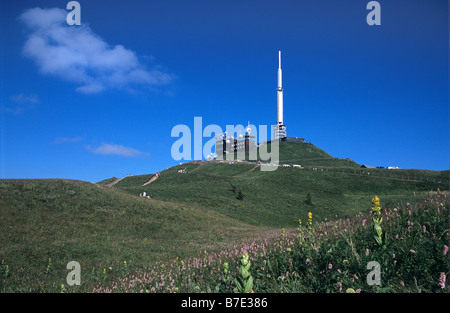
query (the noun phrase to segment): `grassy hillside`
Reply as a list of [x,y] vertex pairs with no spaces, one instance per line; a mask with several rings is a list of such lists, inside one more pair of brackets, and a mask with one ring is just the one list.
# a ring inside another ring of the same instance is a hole
[[[257,293],[347,293],[448,293],[450,289],[447,279],[450,268],[448,253],[449,236],[448,221],[449,205],[447,192],[430,192],[428,199],[413,205],[407,204],[391,210],[382,209],[380,213],[383,218],[381,223],[382,239],[381,244],[375,240],[371,210],[362,213],[357,216],[333,221],[315,221],[314,214],[310,218],[314,227],[309,228],[304,223],[297,228],[289,230],[283,229],[259,240],[253,241],[245,240],[236,248],[218,253],[202,253],[195,257],[183,260],[177,259],[132,273],[118,278],[110,282],[101,282],[94,292],[187,292],[191,293],[216,292],[242,292],[244,280],[249,293],[250,289]],[[380,271],[372,271],[370,262],[378,262]],[[244,267],[241,262],[250,256],[252,262]],[[382,198],[379,204],[384,207]],[[244,273],[252,276],[245,278]]]
[[[294,226],[299,216],[311,211],[320,218],[333,218],[354,215],[364,209],[374,195],[382,196],[387,206],[395,206],[400,203],[413,202],[423,197],[426,191],[440,189],[448,189],[448,183],[437,183],[432,179],[448,177],[448,171],[440,172],[435,171],[413,170],[361,169],[359,165],[352,161],[335,159],[327,153],[311,144],[301,144],[282,141],[279,146],[281,164],[300,164],[307,169],[277,167],[276,171],[261,171],[256,162],[191,162],[170,168],[162,172],[160,177],[149,185],[142,186],[142,182],[148,179],[148,175],[126,178],[112,188],[118,188],[132,195],[138,195],[144,191],[154,199],[190,204],[208,208],[226,216],[254,225],[276,228]],[[178,173],[184,168],[187,173]],[[329,162],[324,168],[322,162]],[[304,162],[295,160],[309,160]]]
[[[225,247],[254,239],[267,238],[267,234],[282,228],[296,227],[299,218],[304,219],[308,212],[312,212],[316,220],[332,220],[369,210],[370,198],[376,195],[383,199],[383,207],[389,209],[403,203],[420,201],[431,190],[448,189],[448,182],[436,184],[435,179],[447,179],[449,171],[400,170],[392,171],[377,169],[369,170],[373,175],[362,174],[358,165],[351,161],[331,159],[327,153],[311,144],[280,143],[280,159],[307,166],[303,169],[278,167],[276,171],[262,172],[256,162],[192,162],[178,165],[163,171],[158,179],[147,185],[143,186],[154,174],[149,174],[126,177],[111,187],[106,187],[115,177],[104,180],[96,184],[71,180],[0,180],[0,257],[3,261],[0,270],[0,292],[9,291],[58,291],[67,276],[66,263],[76,260],[83,266],[83,287],[76,290],[91,291],[98,280],[126,275],[128,271],[151,265],[155,262],[195,255],[204,250],[220,252]],[[309,160],[315,171],[299,160]],[[138,197],[144,190],[152,199]],[[320,162],[329,162],[323,169]],[[405,180],[407,176],[421,179]],[[178,173],[183,168],[187,173]]]
[[125,178],[127,179],[124,179],[115,184],[116,187],[124,187],[133,186],[142,185],[146,182],[152,177],[155,175],[151,174],[147,174],[149,175],[145,175],[131,176]]
[[[360,165],[349,159],[338,159],[332,156],[323,150],[309,143],[305,143],[301,144],[292,142],[279,142],[279,158],[280,164],[300,164],[306,166],[322,166],[355,167],[359,167]],[[273,145],[269,142],[256,150],[256,159],[252,154],[246,153],[235,153],[232,158],[236,159],[253,161],[272,162],[274,160],[267,160],[263,153],[261,157],[261,150],[264,152],[270,153]]]
[[[295,226],[299,216],[311,211],[320,218],[353,215],[364,209],[374,195],[382,196],[388,206],[395,206],[399,203],[413,202],[423,197],[426,191],[434,190],[438,187],[437,183],[426,181],[411,181],[381,177],[370,177],[349,173],[318,171],[279,167],[276,171],[264,172],[250,164],[207,163],[202,165],[194,164],[180,165],[162,172],[160,178],[146,186],[137,186],[117,187],[131,194],[137,195],[144,191],[154,199],[198,205],[250,224],[271,227]],[[178,169],[186,169],[186,174],[178,173]],[[441,184],[441,189],[447,189],[449,184]],[[244,199],[237,199],[240,191]],[[312,203],[307,203],[308,193]]]
[[127,261],[129,268],[148,266],[158,260],[166,260],[176,256],[183,257],[196,254],[203,249],[213,247],[217,249],[238,239],[243,235],[257,230],[253,227],[210,210],[190,206],[144,199],[126,194],[117,189],[104,187],[82,181],[64,180],[0,180],[0,257],[8,266],[12,279],[0,280],[0,292],[9,291],[38,292],[57,291],[67,274],[66,265],[69,261],[76,260],[83,266],[83,280],[86,290],[90,290],[103,269],[113,268],[107,272],[118,274],[123,270],[123,261]]
[[353,161],[349,159],[339,159],[332,156],[323,150],[309,143],[300,144],[292,142],[281,142],[279,146],[280,159],[280,163],[287,164],[300,164],[303,166],[321,166],[344,167],[360,167],[360,165]]

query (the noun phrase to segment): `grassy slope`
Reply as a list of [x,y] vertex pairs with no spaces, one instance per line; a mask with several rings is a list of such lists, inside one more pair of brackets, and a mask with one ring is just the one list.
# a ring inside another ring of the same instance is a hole
[[[299,218],[305,217],[309,211],[319,218],[332,218],[355,214],[368,208],[371,199],[375,194],[383,198],[387,206],[394,206],[402,202],[418,200],[425,192],[436,188],[447,189],[449,184],[438,185],[430,181],[408,181],[389,177],[389,174],[435,178],[448,178],[448,171],[441,172],[420,170],[401,170],[371,169],[370,171],[387,177],[370,177],[357,174],[366,169],[360,169],[358,164],[345,160],[318,160],[309,162],[315,166],[327,166],[339,171],[347,170],[351,173],[316,171],[278,167],[277,171],[263,172],[258,168],[254,169],[255,163],[249,164],[207,163],[193,162],[176,166],[162,172],[161,177],[149,185],[133,184],[130,178],[125,179],[115,186],[135,196],[144,191],[155,199],[191,204],[209,208],[227,216],[243,221],[250,224],[277,228],[295,226]],[[325,158],[332,157],[324,151],[310,144],[301,144],[282,142],[280,146],[280,160]],[[242,191],[244,197],[243,201],[238,200],[232,186]],[[306,203],[308,192],[312,198],[312,206]],[[187,174],[180,174],[177,170],[186,168]],[[290,162],[309,166],[305,162]],[[137,181],[138,177],[132,178]]]
[[[67,180],[0,180],[0,258],[5,260],[9,266],[13,279],[8,279],[9,284],[15,280],[13,290],[18,291],[56,291],[67,275],[66,264],[73,259],[83,264],[84,281],[89,285],[88,273],[94,268],[98,271],[111,266],[116,268],[125,260],[136,266],[148,265],[157,260],[162,260],[177,256],[184,257],[197,253],[206,247],[213,247],[220,249],[221,244],[227,244],[240,237],[243,233],[255,231],[253,227],[226,217],[214,211],[177,204],[144,199],[126,194],[117,189],[102,187],[86,182]],[[52,271],[46,276],[45,271],[48,262],[48,257],[52,259]],[[0,279],[0,291],[9,290],[6,285],[3,290]]]
[[[274,172],[262,172],[252,164],[187,163],[163,171],[161,177],[147,186],[141,186],[152,174],[127,177],[111,188],[104,187],[111,179],[95,184],[69,180],[0,180],[0,258],[5,259],[10,268],[13,279],[7,279],[8,286],[0,286],[0,290],[45,291],[57,291],[59,284],[64,283],[67,272],[65,265],[72,260],[76,260],[82,264],[84,274],[94,268],[96,273],[91,275],[93,282],[101,269],[110,267],[119,268],[124,259],[136,266],[147,265],[156,260],[194,255],[203,249],[218,249],[227,244],[262,235],[268,228],[295,227],[299,217],[305,221],[307,212],[312,211],[316,220],[352,215],[369,207],[371,198],[375,193],[382,198],[385,208],[398,203],[414,200],[414,192],[418,198],[431,189],[447,189],[449,184],[441,185],[424,181],[408,181],[379,177],[370,178],[349,173],[322,172],[280,167]],[[282,161],[288,159],[325,157],[326,153],[311,145],[297,145],[283,142],[280,147]],[[400,170],[395,173],[419,174],[430,177],[448,178],[448,171],[442,172],[410,170]],[[325,160],[340,168],[346,167],[356,169],[357,165],[343,161]],[[232,184],[243,192],[245,198],[240,202],[233,191]],[[149,201],[136,196],[144,190],[153,198]],[[53,264],[49,274],[44,274],[50,256]],[[307,205],[305,201],[308,193],[312,196],[313,205]],[[178,169],[186,168],[188,174],[179,174]],[[88,285],[90,277],[86,274],[83,281]]]
[[[415,195],[417,199],[427,191],[437,188],[435,183],[423,181],[407,181],[382,177],[370,177],[346,173],[324,172],[280,167],[274,172],[263,172],[258,169],[248,172],[255,166],[248,164],[223,164],[211,163],[200,166],[191,164],[179,166],[164,171],[159,179],[147,186],[131,186],[122,189],[136,195],[145,190],[152,198],[191,204],[209,208],[227,216],[252,224],[270,227],[284,227],[295,226],[299,218],[305,217],[309,210],[319,218],[352,215],[368,208],[371,199],[375,194],[384,198],[387,205],[395,206],[398,202],[414,201]],[[245,197],[241,202],[233,191],[232,184],[241,190]],[[305,201],[309,192],[311,196],[313,205],[308,205]],[[178,174],[177,169],[187,167],[187,174]]]
[[[300,164],[304,166],[316,166],[351,167],[353,168],[361,166],[351,160],[336,159],[325,151],[309,143],[300,144],[291,142],[279,142],[279,160],[281,164]],[[241,153],[232,155],[236,159],[243,159],[253,161],[273,162],[273,160],[268,160],[266,155],[268,152],[270,157],[271,150],[271,143],[266,144],[256,150],[256,156],[252,154],[245,154]],[[261,149],[264,154],[260,154]]]
[[280,163],[287,164],[300,164],[303,166],[319,166],[342,167],[347,167],[356,168],[360,167],[360,165],[351,160],[335,159],[329,154],[323,150],[309,143],[301,144],[290,142],[281,142],[279,147],[280,151]]

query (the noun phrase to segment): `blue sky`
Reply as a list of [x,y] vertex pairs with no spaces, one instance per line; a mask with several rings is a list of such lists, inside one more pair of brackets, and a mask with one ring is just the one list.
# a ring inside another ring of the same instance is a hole
[[276,123],[276,89],[278,50],[282,51],[284,102],[284,119],[289,136],[303,137],[336,157],[348,157],[362,164],[438,170],[449,169],[449,22],[447,1],[381,0],[381,25],[369,26],[366,21],[368,0],[268,1],[233,0],[159,1],[81,1],[81,27],[70,26],[65,22],[67,1],[0,1],[0,178],[69,178],[96,182],[108,177],[154,173],[179,163],[171,157],[171,146],[178,139],[170,137],[172,128],[181,123],[193,128],[194,116],[202,116],[203,125],[216,124],[222,127],[239,124],[270,125]]

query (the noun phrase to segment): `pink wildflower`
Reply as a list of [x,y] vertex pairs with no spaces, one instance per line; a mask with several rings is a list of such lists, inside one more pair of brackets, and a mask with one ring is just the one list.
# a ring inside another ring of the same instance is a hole
[[446,245],[444,245],[443,254],[445,256],[449,250],[449,247]]
[[362,222],[362,225],[364,228],[366,220],[364,219]]
[[412,253],[416,253],[415,250],[411,249],[410,252]]
[[367,247],[366,251],[365,255],[366,253],[366,256],[369,256],[369,249]]
[[405,285],[405,284],[402,280],[400,283],[403,288]]
[[332,268],[332,264],[331,263],[328,265],[328,269],[330,269],[331,270]]
[[441,288],[445,288],[445,286],[446,276],[444,272],[441,272],[440,275],[439,281],[439,285]]

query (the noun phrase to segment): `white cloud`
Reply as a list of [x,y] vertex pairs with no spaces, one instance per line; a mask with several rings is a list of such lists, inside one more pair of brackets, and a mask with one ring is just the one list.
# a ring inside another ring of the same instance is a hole
[[90,151],[95,154],[108,155],[116,155],[128,157],[132,157],[147,156],[148,154],[129,147],[125,147],[121,145],[114,144],[102,143],[101,145],[95,148],[93,148],[90,146],[86,146],[86,149]]
[[19,95],[11,96],[10,99],[19,104],[35,104],[39,103],[39,101],[38,96],[34,94],[30,95],[18,94]]
[[38,96],[34,94],[28,95],[23,94],[19,94],[10,97],[11,102],[4,107],[4,108],[6,112],[11,113],[15,115],[18,115],[23,113],[27,110],[34,108],[40,102]]
[[25,55],[35,61],[41,73],[56,76],[78,84],[77,91],[84,93],[97,93],[109,88],[135,88],[139,86],[146,88],[168,84],[175,76],[158,69],[149,69],[141,62],[134,52],[121,45],[111,46],[92,31],[90,27],[86,24],[76,27],[67,25],[66,21],[67,11],[56,8],[45,9],[39,8],[33,8],[25,11],[20,17],[21,21],[31,29],[23,49]]

